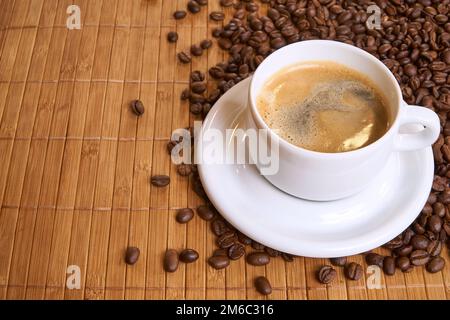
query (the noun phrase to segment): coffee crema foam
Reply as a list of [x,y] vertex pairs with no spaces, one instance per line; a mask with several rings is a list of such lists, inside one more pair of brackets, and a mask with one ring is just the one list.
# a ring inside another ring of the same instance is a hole
[[345,66],[332,62],[320,62],[314,62],[297,64],[283,69],[269,79],[264,86],[257,99],[258,110],[268,126],[276,131],[279,136],[295,145],[309,150],[328,153],[345,152],[361,148],[377,140],[389,129],[390,123],[386,100],[373,83],[364,75]]

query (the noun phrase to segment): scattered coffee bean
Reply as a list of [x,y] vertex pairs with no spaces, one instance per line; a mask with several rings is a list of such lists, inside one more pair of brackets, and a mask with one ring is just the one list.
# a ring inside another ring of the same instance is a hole
[[389,256],[388,256],[384,258],[383,263],[383,270],[386,275],[394,275],[396,266],[395,264],[395,260],[393,257]]
[[200,45],[202,49],[206,50],[210,48],[212,45],[213,44],[211,40],[207,39],[206,39],[202,41],[201,41]]
[[218,248],[220,249],[216,249],[213,253],[213,256],[228,256],[228,250],[226,249]]
[[367,265],[375,265],[381,268],[383,268],[383,264],[384,258],[383,256],[375,253],[368,253],[365,258]]
[[176,271],[178,267],[179,261],[179,257],[177,251],[173,249],[168,249],[165,254],[164,259],[164,264],[163,262],[164,270],[167,272],[171,272],[171,273]]
[[204,205],[202,205],[197,208],[197,213],[201,219],[208,221],[211,221],[215,216],[215,212],[210,206]]
[[205,92],[206,90],[206,84],[203,82],[193,82],[191,85],[191,91],[197,94],[201,94]]
[[138,116],[140,116],[144,114],[145,110],[144,106],[141,100],[135,100],[131,102],[131,108],[134,113]]
[[335,266],[339,266],[342,267],[346,265],[347,261],[347,257],[339,257],[335,258],[331,258],[329,259],[331,264]]
[[441,257],[438,256],[433,258],[428,262],[426,266],[426,270],[431,273],[435,273],[440,271],[444,268],[445,264],[445,260]]
[[152,177],[151,178],[151,184],[156,187],[164,187],[170,184],[170,177],[165,175],[156,175]]
[[175,11],[173,15],[173,17],[177,20],[179,20],[185,18],[187,14],[187,12],[183,10],[178,10],[180,11]]
[[232,246],[236,243],[237,239],[237,237],[235,233],[231,231],[228,231],[224,233],[219,237],[217,238],[216,243],[218,247],[223,249],[228,248]]
[[178,210],[176,216],[176,221],[181,224],[184,224],[192,220],[194,215],[194,211],[190,208],[184,208]]
[[240,258],[245,255],[245,248],[242,244],[238,243],[236,243],[229,247],[228,253],[228,257],[232,260],[237,260]]
[[205,80],[205,74],[198,70],[194,71],[193,71],[190,76],[191,82],[201,82]]
[[199,257],[199,256],[198,252],[192,249],[186,249],[182,251],[179,256],[179,260],[185,263],[191,263],[196,261]]
[[208,263],[211,264],[209,265],[215,269],[221,269],[225,268],[229,266],[230,262],[229,258],[225,255],[215,255],[217,256],[213,256],[208,259]]
[[416,235],[412,237],[411,241],[411,245],[412,245],[414,249],[419,250],[424,250],[428,248],[429,242],[428,238],[422,235]]
[[422,266],[426,264],[427,264],[430,259],[429,253],[423,250],[415,250],[410,254],[410,258],[411,264],[415,265],[416,266]]
[[211,20],[217,21],[221,21],[224,20],[225,16],[223,12],[216,11],[212,11],[214,12],[211,12],[209,16]]
[[237,233],[237,234],[239,242],[245,245],[251,245],[252,241],[251,239],[242,233],[240,232]]
[[234,1],[235,0],[220,0],[220,5],[223,7],[229,7],[233,5]]
[[349,263],[345,266],[344,271],[345,276],[350,280],[358,280],[362,277],[363,273],[363,270],[361,265],[357,263],[353,262],[352,262],[350,263]]
[[274,258],[279,256],[280,254],[280,252],[274,249],[267,247],[265,247],[264,250],[269,256]]
[[201,6],[206,6],[208,4],[208,0],[194,0]]
[[270,283],[266,277],[261,276],[256,278],[254,283],[255,285],[256,290],[261,294],[264,295],[270,295],[272,292],[272,288]]
[[413,246],[411,245],[407,245],[403,246],[394,250],[395,253],[399,256],[409,256],[410,254],[413,250]]
[[181,63],[186,64],[191,62],[191,58],[188,54],[184,52],[181,52],[177,54],[178,58],[178,59]]
[[294,256],[290,254],[286,253],[282,253],[281,255],[282,259],[286,262],[293,262],[294,260]]
[[211,229],[215,235],[219,237],[220,236],[229,231],[231,231],[230,230],[224,220],[220,219],[214,219],[211,223]]
[[190,0],[187,5],[188,10],[193,14],[199,13],[201,9],[199,4],[195,1],[194,0]]
[[195,44],[191,46],[190,51],[193,56],[201,56],[203,52],[203,50],[201,46],[197,44]]
[[432,215],[428,220],[428,229],[432,232],[436,233],[440,232],[442,225],[442,219],[437,215]]
[[200,103],[193,103],[191,104],[190,105],[190,112],[195,115],[198,115],[202,113],[203,109],[203,105]]
[[177,173],[181,176],[185,176],[183,177],[189,176],[192,172],[192,166],[189,164],[179,164],[177,167]]
[[188,100],[190,97],[190,93],[189,89],[184,89],[181,94],[181,100]]
[[411,267],[410,260],[407,258],[409,257],[402,256],[404,257],[400,257],[396,258],[396,266],[403,272],[408,272],[412,270],[412,265]]
[[167,38],[168,42],[173,43],[177,42],[178,40],[178,36],[177,32],[172,31],[167,34]]
[[330,266],[322,266],[317,273],[317,278],[320,283],[324,284],[328,284],[332,282],[336,277],[337,273],[335,269]]
[[267,264],[270,262],[270,258],[269,255],[263,252],[253,252],[249,254],[248,253],[246,261],[250,264],[256,266],[262,266]]
[[253,240],[252,239],[251,246],[252,248],[256,250],[264,250],[265,248],[265,246]]
[[128,265],[132,265],[136,264],[138,260],[140,255],[140,251],[139,248],[135,247],[128,247],[126,251],[125,257],[125,261]]

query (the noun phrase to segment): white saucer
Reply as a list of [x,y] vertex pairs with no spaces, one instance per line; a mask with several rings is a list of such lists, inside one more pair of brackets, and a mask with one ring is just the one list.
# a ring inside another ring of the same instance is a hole
[[[239,230],[260,243],[278,250],[296,255],[310,257],[335,257],[352,255],[370,250],[382,245],[398,235],[410,225],[420,212],[426,202],[433,180],[434,165],[431,147],[420,151],[393,153],[383,171],[367,189],[356,195],[342,200],[327,202],[316,202],[303,200],[289,195],[279,190],[261,176],[254,165],[199,164],[198,167],[203,186],[209,198],[218,211]],[[202,130],[236,128],[244,124],[242,113],[245,109],[248,92],[249,78],[232,88],[218,101],[205,119]]]

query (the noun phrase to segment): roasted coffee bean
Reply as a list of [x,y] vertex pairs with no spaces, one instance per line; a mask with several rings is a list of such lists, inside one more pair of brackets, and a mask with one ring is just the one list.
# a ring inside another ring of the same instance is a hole
[[269,255],[263,252],[253,252],[249,254],[248,254],[246,259],[249,264],[256,266],[262,266],[267,264],[270,262],[270,258]]
[[186,249],[182,251],[179,256],[179,260],[185,263],[191,263],[196,261],[199,257],[199,256],[198,252],[192,249]]
[[220,47],[221,48],[225,50],[227,50],[231,48],[232,47],[232,43],[231,40],[230,40],[226,38],[220,38],[220,41],[219,39],[218,43]]
[[179,20],[185,18],[187,14],[187,12],[183,10],[178,10],[180,11],[175,11],[173,15],[173,17],[177,20]]
[[176,271],[178,267],[179,261],[179,257],[177,251],[173,249],[168,249],[165,254],[164,259],[164,264],[163,262],[164,270],[167,272],[171,272],[171,273]]
[[428,220],[427,226],[430,231],[435,233],[439,233],[442,227],[442,219],[437,215],[432,215]]
[[344,271],[345,276],[350,280],[358,280],[362,277],[363,273],[363,270],[361,265],[357,263],[353,262],[352,262],[350,263],[349,263],[345,266]]
[[201,41],[200,45],[202,49],[206,50],[210,48],[212,45],[213,44],[211,40],[207,39],[206,39],[202,41]]
[[406,245],[399,248],[395,249],[395,253],[399,256],[409,256],[410,254],[414,249],[412,245]]
[[190,93],[189,89],[184,89],[181,94],[180,98],[182,99],[180,100],[188,100],[190,97]]
[[430,257],[427,251],[423,250],[414,250],[410,255],[410,260],[413,265],[418,266],[422,266],[426,264],[430,259]]
[[198,70],[194,71],[193,71],[190,76],[191,82],[201,82],[205,80],[205,74]]
[[332,265],[333,264],[334,266],[338,266],[342,267],[346,265],[347,261],[347,257],[337,257],[335,258],[331,258],[329,259]]
[[201,56],[203,52],[203,50],[201,46],[197,44],[193,44],[195,45],[192,45],[190,49],[190,53],[194,56]]
[[367,265],[375,265],[381,268],[383,268],[383,266],[384,256],[374,253],[368,253],[365,258]]
[[396,266],[403,272],[408,272],[412,270],[412,265],[411,267],[410,261],[408,257],[400,257],[396,258]]
[[442,243],[441,241],[436,239],[437,240],[430,241],[430,242],[427,248],[427,251],[432,257],[440,255],[440,254],[442,250]]
[[207,103],[205,103],[203,104],[202,113],[205,118],[207,114],[208,114],[212,107],[211,104]]
[[444,268],[445,264],[445,260],[441,257],[434,257],[428,262],[426,266],[426,270],[431,273],[435,273],[440,271]]
[[231,231],[224,232],[221,236],[216,239],[216,242],[217,246],[223,249],[228,248],[235,244],[237,240],[237,237],[235,233]]
[[386,243],[384,246],[385,247],[392,250],[401,247],[403,245],[403,241],[401,237],[399,236]]
[[286,253],[282,253],[281,256],[284,261],[289,262],[293,262],[294,260],[294,256],[290,254]]
[[200,103],[193,103],[191,104],[190,105],[190,112],[195,115],[198,115],[202,113],[203,109],[203,105]]
[[217,21],[221,21],[224,20],[225,16],[223,12],[218,11],[215,11],[211,12],[209,16],[211,20]]
[[190,0],[187,5],[188,10],[193,14],[199,13],[201,9],[200,6],[197,2],[198,1]]
[[229,231],[231,231],[230,230],[227,225],[223,220],[219,218],[220,219],[214,219],[211,223],[211,229],[216,236],[220,236]]
[[253,240],[252,239],[251,246],[252,248],[256,250],[264,250],[265,248],[265,246]]
[[220,0],[220,5],[223,7],[229,7],[233,5],[234,1],[235,0]]
[[181,63],[186,64],[191,62],[191,58],[188,54],[184,52],[181,52],[177,54],[178,59]]
[[125,257],[125,261],[128,265],[132,265],[136,264],[138,260],[140,255],[140,251],[139,248],[135,247],[128,247],[126,251]]
[[201,6],[206,6],[208,4],[208,0],[194,0]]
[[225,268],[229,266],[230,262],[229,258],[225,255],[217,255],[209,258],[208,261],[209,265],[215,269],[217,269],[217,270]]
[[243,256],[245,255],[245,248],[242,244],[238,243],[234,243],[228,250],[228,257],[232,260],[237,260]]
[[280,252],[274,249],[267,247],[265,247],[264,250],[270,257],[278,257],[280,254]]
[[206,90],[206,84],[203,82],[194,82],[191,84],[191,88],[192,92],[196,93],[197,94],[201,94],[205,92]]
[[403,234],[403,243],[406,245],[410,244],[412,238],[415,234],[415,233],[412,229],[408,228]]
[[395,273],[395,260],[393,257],[389,256],[388,256],[384,258],[383,263],[383,270],[386,275],[394,275]]
[[320,283],[324,284],[328,284],[332,282],[336,277],[337,273],[335,269],[330,266],[324,266],[320,268],[317,273],[317,279]]
[[168,42],[173,43],[177,42],[178,40],[178,36],[177,32],[172,31],[167,34],[167,38]]
[[152,177],[151,178],[151,184],[156,187],[164,187],[170,184],[170,177],[165,175],[156,175]]
[[131,102],[131,108],[134,113],[138,116],[140,116],[144,114],[145,110],[145,108],[141,100],[135,100]]
[[237,233],[238,241],[241,243],[245,245],[250,245],[252,242],[252,240],[248,237],[242,233],[240,232]]
[[206,205],[200,205],[197,209],[197,213],[201,219],[208,221],[210,221],[214,218],[216,214],[214,210],[210,207]]
[[220,248],[215,250],[214,249],[213,256],[220,256],[220,255],[224,256],[228,256],[228,251],[229,250]]
[[176,216],[176,221],[181,224],[184,224],[188,222],[192,219],[194,215],[194,211],[190,208],[184,208],[178,210]]
[[192,166],[189,164],[181,164],[177,166],[177,173],[181,176],[185,176],[183,177],[189,176],[192,172]]
[[255,288],[260,294],[265,295],[270,295],[272,292],[272,288],[270,283],[266,277],[261,276],[256,278],[254,283],[255,287]]
[[412,237],[411,241],[411,245],[412,245],[414,249],[419,250],[426,250],[429,244],[429,240],[423,235],[416,235]]

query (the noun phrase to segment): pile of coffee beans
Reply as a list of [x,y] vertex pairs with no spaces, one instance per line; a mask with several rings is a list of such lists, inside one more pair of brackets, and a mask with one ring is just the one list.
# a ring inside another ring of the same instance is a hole
[[[432,190],[427,202],[420,215],[402,234],[384,245],[389,254],[366,253],[366,264],[379,266],[386,275],[393,275],[396,271],[409,272],[415,267],[424,266],[428,272],[440,272],[446,264],[440,255],[446,244],[450,246],[450,123],[447,119],[450,108],[450,0],[355,0],[218,0],[223,7],[234,7],[233,17],[222,26],[215,28],[212,33],[219,47],[228,53],[228,58],[207,70],[210,79],[216,83],[215,88],[206,91],[205,74],[200,71],[192,71],[189,88],[183,91],[181,99],[190,101],[190,110],[193,114],[206,116],[218,98],[239,82],[248,77],[269,54],[285,45],[303,40],[320,39],[340,41],[363,49],[382,61],[392,72],[401,86],[404,99],[407,103],[421,105],[435,111],[441,120],[442,132],[433,149],[436,167]],[[250,239],[235,229],[220,216],[209,201],[197,173],[192,171],[192,188],[207,204],[197,209],[197,214],[203,219],[211,222],[211,230],[217,237],[218,249],[208,261],[212,267],[219,269],[227,267],[231,261],[245,256],[248,263],[255,265],[265,265],[273,258],[280,257],[288,262],[294,260],[293,256],[266,247]],[[362,266],[354,262],[347,262],[346,256],[329,259],[334,266],[343,267],[345,276],[351,280],[359,280],[363,274]],[[331,283],[337,272],[330,266],[323,266],[317,273],[318,280],[325,284]],[[375,3],[381,10],[381,25],[372,29],[367,23],[372,12],[367,9]],[[255,282],[256,289],[264,295],[272,291],[267,279],[257,278]],[[195,56],[212,45],[211,39],[191,47],[190,53]],[[196,14],[207,1],[188,1],[188,11]],[[177,57],[181,63],[190,63],[191,57],[187,52],[180,52]],[[226,17],[220,12],[212,12],[209,19],[221,21]],[[169,153],[178,142],[170,141],[167,147]],[[178,38],[173,34],[167,39],[173,43]],[[187,221],[192,220],[190,211],[182,211],[188,216]],[[173,13],[179,18],[184,18],[184,13]],[[246,247],[251,247],[253,251],[246,253]],[[168,260],[174,259],[170,253]]]

